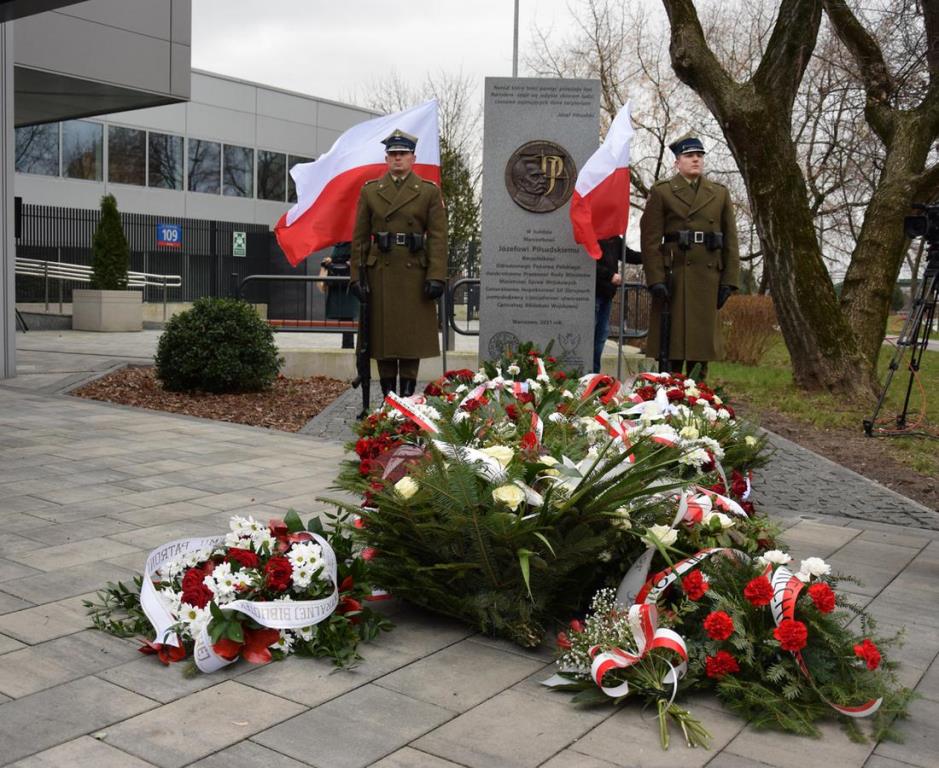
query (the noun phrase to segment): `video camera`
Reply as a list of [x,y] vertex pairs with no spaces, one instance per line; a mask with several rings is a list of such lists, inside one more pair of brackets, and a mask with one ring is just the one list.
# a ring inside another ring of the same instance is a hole
[[912,209],[924,212],[922,214],[905,217],[904,228],[906,235],[910,238],[924,237],[932,245],[939,245],[939,204],[929,204],[913,203]]

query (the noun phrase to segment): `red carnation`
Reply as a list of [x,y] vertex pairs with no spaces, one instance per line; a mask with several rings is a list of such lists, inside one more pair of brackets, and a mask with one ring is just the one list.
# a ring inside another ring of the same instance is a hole
[[807,591],[815,606],[821,613],[829,613],[833,611],[835,607],[836,598],[834,593],[829,586],[829,585],[823,582],[819,582],[810,586]]
[[276,556],[269,559],[264,568],[265,578],[265,582],[268,587],[276,591],[285,591],[289,586],[292,579],[292,567],[289,560],[285,557],[280,556]]
[[538,439],[535,432],[527,432],[520,441],[520,450],[525,451],[531,451],[537,449],[538,445]]
[[713,656],[708,656],[705,660],[706,675],[710,678],[719,679],[727,674],[732,674],[739,671],[739,666],[736,660],[731,654],[726,651],[720,650]]
[[517,396],[517,400],[521,403],[525,404],[530,403],[534,401],[534,396],[529,392],[520,392]]
[[363,437],[356,442],[355,451],[360,458],[364,458],[369,455],[371,440]]
[[685,394],[683,389],[679,388],[672,388],[674,389],[669,389],[666,393],[668,400],[673,401],[677,401],[683,399]]
[[682,587],[686,595],[690,600],[695,601],[700,600],[709,588],[709,584],[698,570],[693,570],[681,579]]
[[854,646],[854,651],[856,655],[866,663],[868,669],[872,671],[876,669],[880,665],[881,659],[881,655],[876,645],[869,639],[865,638],[863,642]]
[[747,481],[740,471],[735,469],[732,474],[731,481],[731,492],[734,498],[741,498],[747,491]]
[[258,568],[260,561],[258,555],[252,551],[234,547],[228,549],[227,560],[237,562],[244,568]]
[[646,401],[654,399],[656,395],[656,391],[655,387],[646,385],[636,390],[636,394],[644,400]]
[[705,631],[712,640],[722,641],[728,639],[734,631],[734,623],[731,617],[725,611],[716,611],[711,613],[704,619],[703,626]]
[[425,387],[424,392],[425,396],[433,396],[437,397],[441,396],[443,392],[439,386],[434,382],[429,382]]
[[567,378],[566,374],[562,371],[558,371],[553,374],[556,381],[563,381]]
[[780,643],[782,649],[788,651],[794,652],[802,650],[806,646],[808,633],[806,625],[799,621],[791,619],[784,619],[774,631],[774,636]]
[[552,356],[548,356],[546,359],[547,363],[553,364],[557,362],[556,358]]
[[767,577],[760,576],[750,581],[744,589],[743,595],[751,604],[757,607],[767,606],[771,601],[773,596],[773,588]]
[[510,404],[506,406],[506,416],[513,421],[517,421],[520,415],[520,412],[518,408],[515,404]]

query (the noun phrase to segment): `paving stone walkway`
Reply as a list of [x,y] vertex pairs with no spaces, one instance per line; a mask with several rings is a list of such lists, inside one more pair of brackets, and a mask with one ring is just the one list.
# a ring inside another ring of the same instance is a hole
[[820,741],[756,731],[706,697],[687,702],[715,735],[712,750],[689,750],[676,738],[669,753],[660,751],[653,719],[638,709],[579,709],[539,684],[551,671],[549,649],[527,651],[474,634],[461,625],[390,601],[386,606],[397,626],[393,632],[362,649],[367,661],[351,672],[336,672],[323,662],[294,659],[262,667],[237,664],[213,675],[189,679],[136,652],[136,643],[90,630],[80,602],[107,581],[128,580],[142,567],[148,551],[172,538],[222,532],[231,513],[281,517],[291,507],[305,517],[322,512],[348,427],[360,404],[354,392],[308,434],[293,435],[52,395],[55,372],[39,356],[30,362],[48,390],[0,381],[0,669],[0,764],[31,768],[58,766],[334,768],[375,765],[383,768],[521,766],[604,768],[615,766],[758,766],[899,768],[937,766],[939,701],[939,530],[922,508],[846,470],[838,471],[812,454],[784,445],[757,480],[757,500],[779,520],[794,556],[817,555],[863,580],[851,590],[887,630],[907,626],[907,643],[898,652],[903,680],[921,694],[900,726],[904,743],[854,744],[831,724]]

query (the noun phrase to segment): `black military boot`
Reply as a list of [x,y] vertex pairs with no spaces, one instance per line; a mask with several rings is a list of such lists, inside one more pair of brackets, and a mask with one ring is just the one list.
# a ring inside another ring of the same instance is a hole
[[400,390],[399,394],[403,397],[409,397],[414,395],[416,386],[416,379],[400,378]]
[[390,391],[391,392],[395,391],[396,385],[396,380],[393,376],[388,378],[380,378],[380,384],[381,390],[383,397],[388,395]]

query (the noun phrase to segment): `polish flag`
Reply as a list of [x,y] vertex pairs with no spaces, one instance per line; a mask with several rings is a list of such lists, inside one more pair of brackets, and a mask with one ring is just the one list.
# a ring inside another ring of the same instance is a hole
[[584,246],[590,256],[597,261],[601,258],[601,251],[598,240],[624,234],[628,225],[630,177],[630,142],[634,132],[630,121],[630,105],[628,101],[619,111],[611,125],[604,142],[585,164],[578,175],[570,207],[570,214],[575,242]]
[[440,184],[440,162],[437,100],[431,100],[411,109],[359,123],[346,131],[338,138],[329,151],[313,162],[294,165],[289,171],[296,185],[298,202],[278,221],[274,228],[278,243],[292,266],[296,266],[315,251],[352,239],[357,204],[364,182],[380,177],[386,172],[385,149],[381,142],[397,128],[418,138],[413,172],[425,179]]

